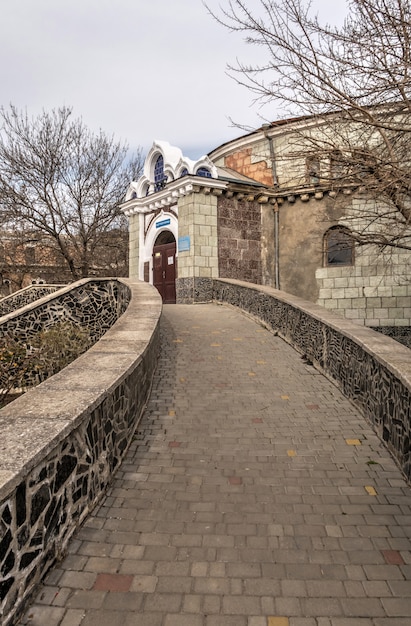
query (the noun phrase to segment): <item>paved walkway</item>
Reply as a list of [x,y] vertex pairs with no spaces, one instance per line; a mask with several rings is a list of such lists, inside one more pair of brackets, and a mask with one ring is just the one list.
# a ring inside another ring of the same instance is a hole
[[411,491],[374,433],[339,391],[283,341],[237,311],[218,305],[165,306],[163,320],[163,347],[150,401],[140,428],[104,502],[72,540],[68,556],[52,571],[22,623],[34,626],[411,626],[411,559],[409,538],[411,529]]

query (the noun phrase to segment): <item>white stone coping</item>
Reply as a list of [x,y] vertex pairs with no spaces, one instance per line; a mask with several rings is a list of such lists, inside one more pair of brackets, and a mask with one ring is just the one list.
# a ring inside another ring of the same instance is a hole
[[142,357],[159,322],[162,309],[161,297],[155,288],[147,283],[128,279],[112,279],[126,284],[131,289],[131,299],[127,309],[102,338],[85,353],[61,371],[0,410],[0,501],[4,500],[38,462],[59,444],[110,392],[130,371]]

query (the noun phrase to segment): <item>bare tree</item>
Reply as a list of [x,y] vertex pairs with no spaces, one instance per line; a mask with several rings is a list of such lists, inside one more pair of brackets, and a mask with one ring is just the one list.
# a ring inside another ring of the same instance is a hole
[[[129,160],[127,146],[100,132],[93,134],[80,119],[72,119],[72,109],[64,107],[29,118],[27,114],[11,106],[0,110],[0,203],[3,227],[12,229],[18,226],[45,234],[67,264],[74,279],[88,276],[91,267],[99,262],[97,257],[113,229],[117,231],[122,226],[123,218],[118,208],[128,184],[140,172],[142,165],[141,149]],[[127,247],[126,236],[123,245]]]
[[[218,11],[209,10],[215,19],[232,31],[240,33],[250,45],[259,47],[262,57],[261,63],[253,65],[239,61],[228,69],[232,77],[254,93],[256,101],[281,109],[288,117],[297,115],[304,118],[300,133],[300,144],[296,140],[291,158],[306,156],[312,162],[317,161],[316,184],[335,191],[336,202],[352,206],[352,234],[359,244],[377,244],[380,248],[391,247],[411,249],[410,221],[411,213],[411,0],[350,0],[348,16],[341,27],[322,23],[319,16],[313,13],[311,3],[304,0],[227,0]],[[353,198],[364,198],[368,199],[366,208],[357,215]]]

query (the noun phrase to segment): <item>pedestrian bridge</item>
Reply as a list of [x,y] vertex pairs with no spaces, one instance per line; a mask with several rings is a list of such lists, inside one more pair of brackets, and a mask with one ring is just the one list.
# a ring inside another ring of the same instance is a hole
[[[385,337],[341,319],[315,305],[267,288],[222,279],[214,283],[214,304],[165,306],[161,318],[160,358],[153,380],[146,356],[156,350],[158,300],[146,285],[130,299],[142,305],[142,293],[150,299],[151,321],[145,324],[145,346],[132,345],[147,375],[139,378],[141,387],[152,384],[151,395],[125,457],[104,498],[94,498],[90,515],[66,513],[61,495],[81,491],[84,510],[87,482],[80,482],[71,459],[79,442],[78,428],[91,417],[83,401],[81,417],[65,428],[59,460],[55,462],[54,485],[64,473],[52,510],[47,506],[45,485],[50,486],[41,457],[25,479],[24,503],[28,509],[24,526],[70,514],[77,529],[70,541],[68,529],[56,540],[57,525],[49,536],[68,555],[51,569],[40,590],[24,613],[23,595],[33,589],[36,569],[32,564],[41,554],[35,542],[40,530],[27,528],[36,557],[26,557],[27,590],[4,616],[4,624],[12,624],[22,615],[22,624],[57,626],[134,624],[168,626],[405,626],[411,617],[409,520],[411,496],[404,476],[409,472],[409,350]],[[2,504],[4,536],[12,532],[10,517],[20,514],[22,482],[18,483],[15,503]],[[104,406],[120,406],[131,384],[107,386]],[[116,336],[126,340],[129,309],[105,337],[113,351]],[[101,492],[111,477],[102,460],[111,454],[107,437],[94,467],[102,466]],[[86,435],[99,425],[110,434],[110,428],[100,420],[105,414],[95,399],[92,410],[96,420]],[[94,385],[98,386],[98,353],[94,353]],[[120,370],[123,363],[112,355],[111,364]],[[14,565],[1,584],[17,574]],[[8,546],[2,564],[10,563],[10,550]]]

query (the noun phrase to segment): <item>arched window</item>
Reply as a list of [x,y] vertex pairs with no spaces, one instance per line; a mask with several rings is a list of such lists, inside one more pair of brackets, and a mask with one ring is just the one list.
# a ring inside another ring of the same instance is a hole
[[211,178],[211,172],[205,167],[201,167],[197,170],[196,175],[198,176],[207,177]]
[[183,168],[181,171],[180,176],[181,177],[188,175],[188,170],[187,168]]
[[162,155],[159,155],[156,161],[154,169],[154,191],[160,191],[164,186],[166,182],[167,178],[164,173],[164,159]]
[[306,182],[309,184],[318,185],[320,181],[320,160],[318,156],[314,155],[311,155],[306,158]]
[[348,266],[354,264],[354,240],[347,228],[337,226],[329,229],[324,236],[324,266]]

